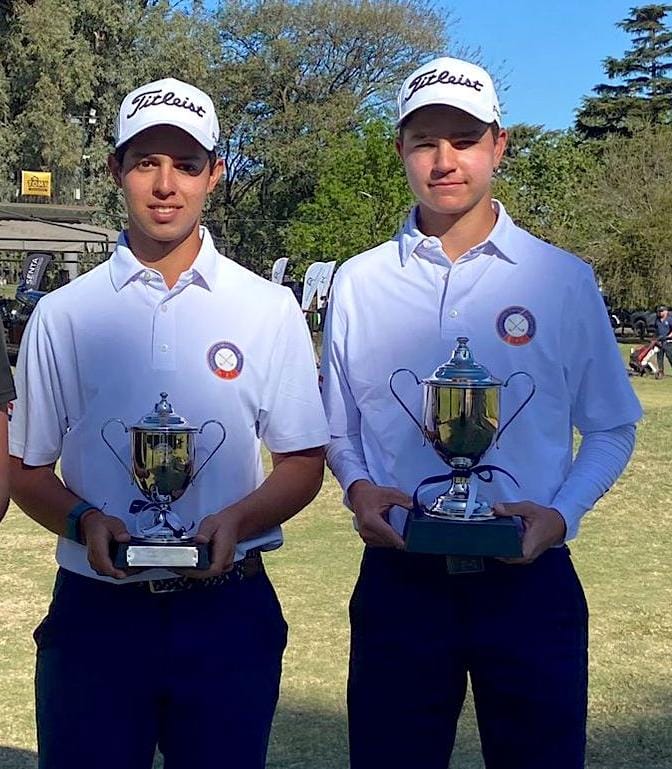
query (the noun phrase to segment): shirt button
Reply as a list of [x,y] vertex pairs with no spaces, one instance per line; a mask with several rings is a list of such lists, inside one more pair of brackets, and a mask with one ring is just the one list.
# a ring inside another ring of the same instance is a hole
[[161,312],[166,313],[168,309],[167,304],[162,304],[161,307]]
[[422,245],[423,247],[428,249],[431,248],[432,244],[430,240],[426,239],[422,241]]
[[146,270],[144,271],[143,271],[141,276],[143,281],[147,283],[151,281],[152,275],[150,271]]
[[161,352],[167,352],[169,348],[167,344],[162,344],[160,348]]
[[449,317],[453,318],[457,318],[458,316],[458,311],[455,309],[454,309],[450,311],[449,316]]

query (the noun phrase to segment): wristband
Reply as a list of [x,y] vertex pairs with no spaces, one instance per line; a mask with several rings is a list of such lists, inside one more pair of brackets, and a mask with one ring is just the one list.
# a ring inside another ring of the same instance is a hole
[[81,518],[87,511],[97,509],[95,506],[85,501],[81,501],[71,509],[66,518],[65,537],[80,544],[83,544],[81,536],[80,523]]

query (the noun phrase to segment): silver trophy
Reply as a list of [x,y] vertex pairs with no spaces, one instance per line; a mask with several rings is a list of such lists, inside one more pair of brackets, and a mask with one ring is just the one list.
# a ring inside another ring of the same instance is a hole
[[[181,518],[171,510],[171,503],[179,500],[227,438],[224,426],[218,420],[207,420],[199,428],[190,425],[184,418],[174,413],[166,392],[161,392],[159,401],[151,412],[130,428],[120,418],[109,419],[101,429],[101,436],[114,455],[129,474],[131,482],[135,484],[147,501],[139,512],[138,534],[128,543],[118,545],[114,560],[117,568],[140,567],[193,568],[207,569],[209,565],[208,546],[193,541],[195,523],[185,526]],[[195,470],[195,434],[201,434],[208,424],[217,424],[221,429],[223,436],[207,458]],[[106,438],[105,431],[111,423],[119,423],[127,434],[130,430],[131,468]]]
[[[459,337],[450,360],[438,367],[430,378],[421,380],[409,369],[397,369],[390,377],[389,384],[393,395],[420,430],[423,437],[450,468],[449,474],[428,478],[421,482],[414,494],[414,508],[407,521],[407,548],[425,552],[453,553],[463,555],[519,555],[519,537],[515,528],[515,538],[503,531],[516,525],[510,519],[496,518],[488,502],[477,495],[478,481],[491,482],[494,472],[500,472],[515,480],[507,470],[493,465],[480,465],[480,460],[493,443],[497,444],[503,433],[535,394],[535,383],[530,375],[522,371],[513,372],[504,382],[493,377],[485,367],[474,360],[466,337]],[[504,425],[500,427],[501,389],[518,376],[524,376],[531,382],[530,392]],[[408,372],[423,389],[423,409],[422,422],[418,420],[394,389],[394,378],[402,372]],[[428,505],[418,503],[420,489],[449,480],[451,485]],[[439,525],[451,522],[462,525],[458,527]]]

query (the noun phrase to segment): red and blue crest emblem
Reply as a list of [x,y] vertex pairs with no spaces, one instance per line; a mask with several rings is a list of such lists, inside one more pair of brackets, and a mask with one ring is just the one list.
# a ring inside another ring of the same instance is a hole
[[244,356],[238,347],[232,343],[227,341],[222,341],[216,343],[209,348],[207,355],[208,364],[212,372],[221,379],[230,380],[237,378],[240,374],[242,370],[244,361]]
[[502,311],[499,315],[496,323],[497,331],[501,339],[508,344],[515,346],[519,346],[527,344],[532,340],[536,333],[536,321],[533,315],[527,308],[520,306],[510,306]]

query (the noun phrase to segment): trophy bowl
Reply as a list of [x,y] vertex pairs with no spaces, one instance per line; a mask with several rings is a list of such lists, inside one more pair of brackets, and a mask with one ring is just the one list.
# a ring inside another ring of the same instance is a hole
[[[180,499],[224,442],[226,435],[225,427],[217,420],[207,420],[199,428],[189,424],[186,419],[174,413],[166,392],[162,392],[153,410],[130,428],[119,418],[109,419],[101,428],[101,436],[114,455],[128,473],[131,480],[147,501],[139,513],[138,533],[126,544],[117,544],[114,562],[118,568],[139,567],[194,568],[207,569],[209,565],[208,546],[194,542],[192,534],[195,524],[185,527],[180,517],[172,511],[170,504]],[[209,424],[219,425],[223,436],[199,468],[195,469],[195,438]],[[119,423],[126,433],[130,432],[131,467],[130,468],[105,436],[106,430],[111,423]]]
[[[389,384],[392,394],[419,429],[424,439],[450,468],[450,472],[444,475],[427,478],[420,483],[414,494],[414,507],[407,522],[407,530],[413,527],[413,520],[424,521],[428,518],[461,523],[491,522],[499,528],[514,522],[496,518],[489,503],[477,495],[479,481],[490,482],[494,472],[503,473],[516,482],[508,471],[494,465],[480,465],[480,460],[492,445],[497,443],[507,428],[534,395],[536,385],[528,373],[520,371],[511,374],[505,382],[493,377],[485,367],[474,360],[466,337],[458,337],[456,346],[449,361],[439,366],[431,377],[422,380],[410,369],[397,369],[390,377]],[[531,381],[530,393],[501,428],[501,391],[517,376],[524,376]],[[423,389],[422,422],[415,416],[394,389],[395,376],[403,372],[410,374]],[[419,504],[419,493],[423,487],[432,485],[449,480],[451,485],[429,505]],[[509,546],[501,548],[506,552],[489,552],[492,548],[482,544],[487,552],[478,553],[479,544],[460,545],[468,554],[509,555],[514,542],[509,536]],[[437,543],[422,546],[443,548],[437,527],[428,530],[437,537]],[[453,541],[456,533],[447,528],[445,539]],[[481,536],[486,532],[485,527],[481,527]]]

